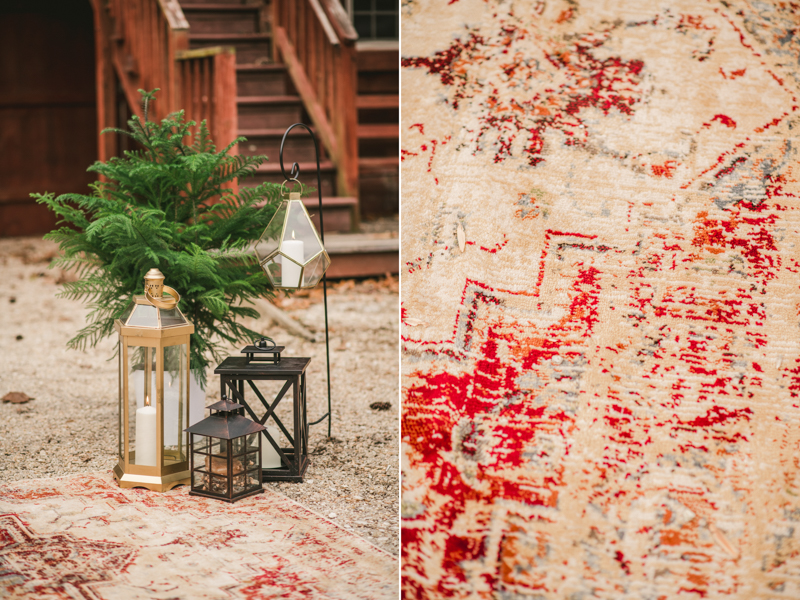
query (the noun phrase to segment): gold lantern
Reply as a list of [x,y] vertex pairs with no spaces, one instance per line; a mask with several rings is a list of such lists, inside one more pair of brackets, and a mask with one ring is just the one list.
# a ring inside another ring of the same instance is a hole
[[330,265],[330,259],[306,209],[301,199],[301,193],[291,192],[288,201],[284,199],[254,248],[259,263],[275,288],[288,289],[309,288],[317,285]]
[[189,424],[189,363],[190,335],[195,331],[177,306],[180,297],[174,289],[163,285],[164,277],[158,269],[152,269],[145,275],[145,294],[134,298],[134,302],[123,317],[114,322],[119,336],[119,459],[112,473],[121,487],[142,487],[157,491],[166,491],[177,485],[190,483],[187,436],[184,430]]

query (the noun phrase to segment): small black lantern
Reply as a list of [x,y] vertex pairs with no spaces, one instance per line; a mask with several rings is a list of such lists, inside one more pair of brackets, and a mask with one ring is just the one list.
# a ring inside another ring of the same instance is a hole
[[261,464],[261,433],[265,427],[243,416],[244,406],[230,401],[223,395],[222,400],[208,407],[211,412],[210,416],[184,430],[190,434],[189,449],[191,460],[191,495],[203,496],[233,502],[264,491]]

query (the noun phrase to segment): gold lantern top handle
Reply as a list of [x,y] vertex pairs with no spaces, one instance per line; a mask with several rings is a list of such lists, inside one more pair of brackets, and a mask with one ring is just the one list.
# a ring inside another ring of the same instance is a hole
[[[164,285],[164,276],[158,268],[151,268],[144,277],[145,283],[145,297],[148,302],[158,308],[166,310],[174,309],[180,300],[180,295],[171,287]],[[171,298],[162,297],[164,292],[169,294]]]
[[292,178],[284,181],[281,185],[280,192],[280,196],[283,197],[284,193],[284,186],[288,183],[294,181],[300,185],[300,192],[289,192],[290,200],[299,200],[303,192],[304,185],[298,180],[294,178]]

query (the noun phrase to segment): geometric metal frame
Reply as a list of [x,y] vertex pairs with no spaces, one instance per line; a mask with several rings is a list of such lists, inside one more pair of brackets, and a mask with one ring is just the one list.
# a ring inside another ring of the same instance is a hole
[[[292,198],[289,200],[283,200],[282,203],[287,203],[286,216],[283,222],[278,247],[263,259],[259,263],[275,289],[303,289],[316,287],[321,280],[330,265],[330,258],[320,237],[302,200]],[[302,264],[282,252],[281,249],[284,238],[292,204],[296,204],[301,208],[309,222],[317,242],[321,249]],[[298,282],[300,285],[289,286],[277,285],[265,265],[269,261],[277,257],[278,255],[300,267],[300,273]],[[305,269],[311,262],[323,253],[327,259],[327,265],[317,281],[313,284],[303,285],[305,272]],[[262,236],[254,242],[254,251],[256,245],[261,241]],[[269,227],[272,221],[265,227],[265,232]],[[299,194],[292,193],[290,196],[299,196]]]

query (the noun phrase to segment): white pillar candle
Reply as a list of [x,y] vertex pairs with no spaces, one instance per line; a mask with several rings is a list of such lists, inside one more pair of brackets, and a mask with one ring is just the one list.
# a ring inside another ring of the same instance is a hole
[[[266,436],[262,436],[262,447],[261,452],[262,468],[277,468],[282,466],[280,455],[278,453],[267,439]],[[270,425],[271,426],[267,426],[267,430],[275,442],[280,446],[280,431],[278,427]]]
[[[177,373],[174,380],[169,372],[165,370],[164,377],[164,446],[174,446],[178,444],[178,437],[179,433],[177,403],[180,384]],[[190,378],[190,391],[189,398],[190,406],[189,423],[183,427],[194,425],[204,418],[205,406],[205,392],[201,387],[196,377],[193,373]],[[135,370],[130,377],[133,382],[137,408],[143,407],[145,398],[144,381],[144,370]],[[156,390],[156,374],[152,373],[150,390]]]
[[137,409],[136,413],[135,464],[143,466],[157,466],[156,429],[157,431],[156,418],[156,408],[150,405],[149,396],[145,402],[145,406]]
[[285,259],[282,260],[282,287],[300,287],[301,283],[300,279],[302,266],[300,266],[304,261],[304,245],[303,241],[294,239],[294,231],[292,231],[292,240],[283,240],[281,251],[287,256],[295,260],[298,264]]

